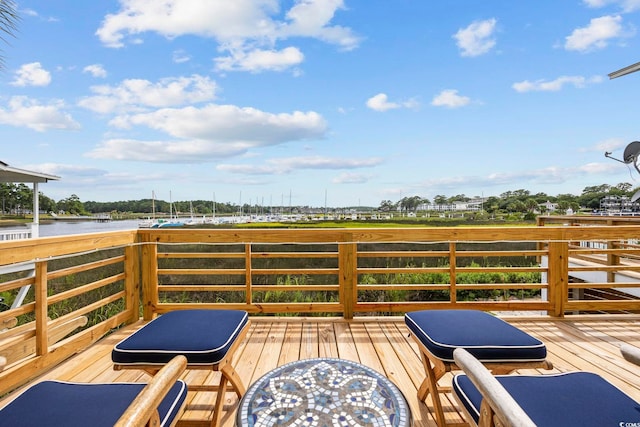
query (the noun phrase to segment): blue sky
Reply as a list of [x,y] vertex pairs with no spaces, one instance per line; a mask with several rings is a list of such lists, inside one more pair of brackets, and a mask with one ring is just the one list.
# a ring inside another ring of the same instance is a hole
[[374,205],[416,195],[432,200],[437,195],[489,196],[520,188],[555,195],[565,193],[580,194],[586,186],[627,182],[639,187],[638,177],[627,166],[604,157],[605,150],[620,158],[625,145],[640,138],[640,72],[609,81],[608,73],[640,61],[640,0],[435,1],[415,0],[124,0],[76,1],[26,0],[17,2],[21,19],[16,37],[2,46],[6,69],[0,73],[0,160],[14,167],[59,175],[62,180],[41,185],[40,190],[57,201],[76,193],[83,201],[119,201],[155,197],[166,200],[214,200],[219,202],[277,204],[324,206],[328,206]]

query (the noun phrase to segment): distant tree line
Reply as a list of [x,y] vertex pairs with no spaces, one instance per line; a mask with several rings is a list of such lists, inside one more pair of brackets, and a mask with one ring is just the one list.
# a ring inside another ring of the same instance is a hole
[[[73,194],[67,198],[56,201],[39,192],[39,209],[44,212],[65,213],[76,215],[86,215],[104,213],[132,213],[144,215],[160,214],[179,213],[197,216],[217,214],[225,215],[241,213],[246,214],[270,214],[285,211],[289,213],[300,213],[309,207],[273,207],[247,203],[240,205],[228,202],[224,203],[201,200],[175,202],[171,203],[161,200],[147,199],[111,202],[81,201],[77,195]],[[547,202],[556,203],[560,212],[571,208],[575,213],[581,209],[594,210],[599,209],[601,200],[607,196],[632,196],[634,189],[630,183],[620,183],[614,186],[607,184],[585,187],[580,195],[564,194],[552,196],[542,192],[532,194],[529,190],[520,189],[484,198],[483,210],[489,214],[502,213],[528,213],[544,211],[540,205]],[[33,202],[33,190],[25,184],[12,184],[0,183],[0,213],[4,215],[23,215],[31,213]],[[462,194],[452,196],[438,195],[431,200],[418,196],[404,197],[398,201],[382,200],[378,208],[371,208],[380,212],[414,212],[425,204],[447,205],[457,202],[467,202],[477,197],[470,197]]]
[[[30,212],[33,206],[33,193],[32,189],[23,183],[17,184],[12,184],[0,183],[0,213],[5,214],[10,214],[21,215]],[[40,191],[39,196],[40,209],[43,211],[56,211],[58,204],[53,199],[49,198]]]
[[[92,201],[82,202],[75,193],[56,202],[39,191],[39,207],[42,212],[65,213],[75,215],[85,215],[116,212],[125,213],[136,213],[146,215],[152,215],[154,211],[160,214],[170,214],[170,203],[162,200],[147,199],[110,202],[100,202]],[[20,216],[30,214],[33,207],[33,189],[25,184],[0,183],[0,214]],[[229,203],[214,203],[210,201],[199,200],[191,201],[172,202],[171,207],[172,214],[179,212],[183,214],[193,212],[194,215],[209,215],[214,212],[222,214],[236,213],[240,211],[240,206]],[[245,212],[249,212],[252,207],[244,205]]]
[[154,213],[176,214],[176,213],[187,214],[193,214],[194,216],[211,215],[215,212],[217,214],[232,214],[240,211],[240,206],[229,203],[221,203],[203,200],[168,202],[163,200],[145,199],[138,200],[107,202],[88,201],[83,204],[87,211],[93,213],[118,212],[129,212],[150,215]]
[[[541,192],[533,194],[527,190],[521,189],[505,192],[497,196],[485,197],[482,204],[485,212],[492,214],[501,212],[510,213],[518,212],[524,213],[545,211],[542,204],[548,202],[557,204],[558,211],[566,211],[571,208],[575,213],[581,209],[598,210],[602,199],[607,196],[624,196],[631,197],[635,191],[630,183],[620,183],[614,186],[607,184],[585,187],[580,195],[566,194],[561,194],[554,196]],[[390,200],[383,200],[377,210],[387,212],[393,211],[414,212],[421,206],[431,204],[438,205],[450,205],[456,202],[467,202],[481,197],[470,197],[462,194],[451,196],[437,195],[431,200],[417,196],[404,197],[395,203]]]

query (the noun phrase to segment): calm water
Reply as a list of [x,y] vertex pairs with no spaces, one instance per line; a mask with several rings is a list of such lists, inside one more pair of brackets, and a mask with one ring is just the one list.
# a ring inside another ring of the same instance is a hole
[[138,220],[119,220],[107,222],[87,221],[66,221],[59,220],[48,223],[40,224],[40,237],[76,234],[110,231],[136,229],[138,228]]

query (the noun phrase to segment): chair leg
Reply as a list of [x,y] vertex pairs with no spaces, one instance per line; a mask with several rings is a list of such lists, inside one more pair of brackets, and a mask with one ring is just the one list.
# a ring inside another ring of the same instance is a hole
[[246,390],[239,375],[232,365],[231,363],[225,362],[217,366],[217,370],[221,373],[220,382],[217,387],[217,394],[211,421],[211,427],[217,427],[220,425],[220,421],[224,407],[225,396],[229,385],[231,385],[233,389],[236,393],[239,399],[245,394]]
[[[418,390],[418,397],[420,401],[424,401],[431,391],[432,395],[438,392],[437,383],[442,376],[448,371],[442,364],[435,364],[423,353],[421,357],[426,376]],[[436,388],[431,385],[431,379],[435,379]]]
[[438,385],[439,379],[443,376],[446,371],[443,367],[434,366],[431,360],[423,353],[421,354],[422,359],[425,370],[426,376],[418,391],[418,399],[424,402],[428,395],[431,394],[433,405],[433,410],[435,414],[436,422],[438,426],[443,427],[446,425]]
[[227,386],[228,381],[226,375],[221,375],[220,383],[218,389],[211,422],[211,427],[218,427],[220,424],[220,420],[222,415],[225,397]]
[[481,403],[479,423],[478,421],[478,427],[495,427],[494,418],[494,411],[487,402],[484,398]]
[[238,373],[231,364],[227,364],[220,369],[223,378],[226,378],[233,387],[239,399],[246,393],[246,389]]

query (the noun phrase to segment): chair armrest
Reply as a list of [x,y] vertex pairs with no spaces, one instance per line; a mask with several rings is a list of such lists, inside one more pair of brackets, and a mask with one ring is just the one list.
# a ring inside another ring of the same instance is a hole
[[145,426],[150,419],[157,416],[157,409],[160,404],[171,388],[176,382],[185,370],[187,365],[187,359],[183,356],[177,356],[170,361],[155,375],[151,379],[117,422],[115,426],[119,427],[132,426]]
[[[513,398],[490,372],[473,356],[469,352],[462,348],[458,348],[454,350],[453,356],[456,363],[464,372],[479,391],[483,397],[483,401],[489,405],[496,415],[505,426],[524,427],[535,427],[535,424]],[[480,414],[482,419],[484,414]]]
[[620,348],[621,353],[626,360],[630,362],[640,366],[640,349],[634,346],[627,344],[623,344]]

